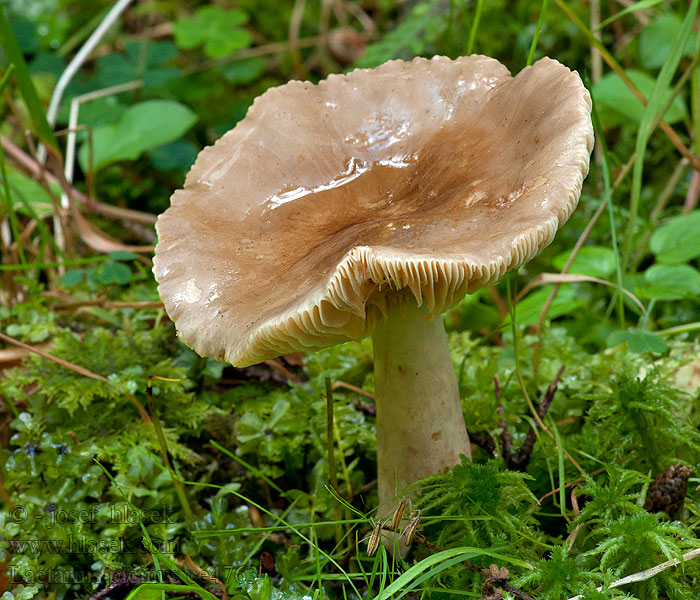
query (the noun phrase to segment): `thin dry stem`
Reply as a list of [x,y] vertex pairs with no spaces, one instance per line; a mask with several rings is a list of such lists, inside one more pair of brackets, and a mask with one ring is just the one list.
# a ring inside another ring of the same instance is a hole
[[374,394],[357,386],[341,381],[335,381],[332,386],[334,390],[338,388],[343,388],[364,396],[373,400],[374,400]]
[[[611,69],[625,84],[637,99],[641,102],[643,106],[647,107],[647,99],[625,73],[621,66],[620,66],[604,45],[594,38],[593,44],[600,52],[603,59]],[[680,153],[688,159],[695,169],[700,170],[700,158],[694,155],[682,141],[673,128],[664,121],[660,121],[659,126],[672,144]],[[563,0],[554,0],[557,4],[579,28],[585,27]]]
[[[71,185],[70,193],[85,206],[90,210],[97,212],[107,217],[124,221],[131,221],[151,225],[155,224],[156,216],[151,214],[136,210],[114,206],[96,200],[92,200],[86,195]],[[46,170],[38,161],[27,154],[4,136],[0,136],[0,140],[3,149],[9,158],[27,174],[41,182],[60,184],[58,177]]]
[[197,565],[190,556],[186,554],[183,561],[177,561],[182,562],[194,573],[199,577],[210,583],[214,584],[222,593],[222,599],[227,600],[228,598],[227,592],[224,583],[208,572]]
[[306,2],[305,0],[295,0],[293,9],[289,24],[288,36],[290,53],[291,55],[293,68],[298,79],[307,79],[307,78],[301,55],[299,42],[300,38],[300,31],[304,13]]
[[[518,369],[516,371],[516,375],[520,384],[524,397],[534,419],[539,428],[557,445],[557,441],[555,437],[544,424],[533,404],[526,389],[524,381]],[[562,447],[561,450],[573,466],[582,474],[586,472],[582,468],[566,449]]]
[[684,204],[682,214],[687,214],[696,208],[700,194],[700,171],[694,170],[691,177],[691,180]]
[[[99,374],[93,372],[85,368],[50,354],[40,349],[24,343],[0,332],[0,339],[6,342],[20,347],[75,372],[79,374],[102,382],[109,383],[107,378]],[[146,423],[151,424],[152,422],[147,412],[133,394],[127,394],[128,398],[137,408],[141,417]]]
[[262,362],[289,381],[296,383],[301,383],[301,379],[295,374],[290,371],[277,359],[269,359]]
[[[613,582],[608,586],[608,589],[615,588],[632,583],[645,581],[658,574],[670,568],[685,562],[696,558],[700,556],[700,549],[695,549],[682,555],[682,560],[674,559],[666,561],[648,569],[630,575]],[[567,600],[581,600],[584,596],[578,595]],[[600,591],[604,588],[600,586],[596,589]]]
[[[544,495],[537,500],[538,504],[541,504],[542,501],[549,497],[554,495],[560,491],[561,487],[557,487]],[[577,485],[585,481],[585,477],[580,477],[572,482],[565,484],[564,488],[567,489]],[[588,474],[589,478],[599,474],[603,473],[605,470],[605,468],[601,468]]]
[[[638,20],[641,25],[646,26],[649,22],[649,18],[646,13],[646,9],[640,9],[632,12],[631,14]],[[628,8],[636,4],[635,0],[617,0],[617,3],[624,7],[624,8]]]
[[[577,516],[580,514],[580,511],[576,494],[576,487],[573,487],[571,491],[570,498],[574,515]],[[578,523],[567,539],[569,551],[572,549],[580,529],[583,523]]]

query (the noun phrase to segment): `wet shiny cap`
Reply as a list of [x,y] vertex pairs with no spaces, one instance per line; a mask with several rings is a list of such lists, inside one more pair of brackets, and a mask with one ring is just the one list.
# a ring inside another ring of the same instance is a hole
[[578,75],[552,59],[542,59],[513,78],[501,63],[481,55],[450,60],[444,57],[389,62],[377,68],[330,76],[316,85],[296,80],[263,93],[236,127],[200,153],[182,188],[173,194],[170,208],[160,215],[154,271],[165,307],[183,341],[200,353],[243,367],[290,351],[315,349],[366,336],[383,313],[399,302],[414,302],[434,316],[455,305],[463,296],[499,279],[505,272],[526,262],[548,244],[576,207],[593,144],[589,96]]

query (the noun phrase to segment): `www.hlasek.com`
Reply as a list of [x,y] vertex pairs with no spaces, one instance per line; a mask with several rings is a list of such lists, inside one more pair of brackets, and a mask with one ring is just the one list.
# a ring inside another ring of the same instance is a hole
[[[130,541],[123,538],[117,538],[109,540],[101,539],[91,539],[85,534],[75,536],[71,534],[65,539],[30,539],[8,540],[9,547],[12,553],[27,555],[66,554],[102,554],[106,553],[119,554],[149,553],[148,549],[143,546],[140,539]],[[176,540],[160,540],[151,538],[153,545],[161,552],[167,554],[177,554],[179,549]]]

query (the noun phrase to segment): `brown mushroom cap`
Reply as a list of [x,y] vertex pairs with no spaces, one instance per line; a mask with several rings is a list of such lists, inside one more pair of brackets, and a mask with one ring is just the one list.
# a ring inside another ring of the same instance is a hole
[[546,57],[513,78],[500,62],[480,55],[453,60],[442,57],[389,62],[375,69],[330,76],[317,85],[297,80],[264,92],[237,126],[200,154],[182,189],[173,194],[170,208],[160,216],[154,270],[161,296],[182,340],[199,352],[243,367],[290,351],[315,349],[366,336],[393,298],[425,305],[429,314],[437,315],[457,303],[463,296],[499,279],[505,272],[526,262],[546,246],[576,207],[593,143],[589,95],[576,73]]

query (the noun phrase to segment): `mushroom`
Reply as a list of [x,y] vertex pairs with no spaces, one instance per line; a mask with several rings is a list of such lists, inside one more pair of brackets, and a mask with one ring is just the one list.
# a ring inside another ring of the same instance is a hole
[[542,59],[513,78],[498,60],[476,55],[451,60],[444,57],[389,62],[375,69],[330,76],[316,85],[296,80],[264,92],[236,127],[200,153],[182,188],[173,194],[170,208],[160,215],[154,269],[160,295],[181,339],[199,353],[243,367],[293,351],[316,349],[373,335],[379,499],[384,515],[392,511],[397,493],[415,480],[451,466],[471,454],[458,389],[441,315],[466,295],[497,281],[509,270],[524,264],[546,246],[576,207],[593,143],[589,96],[578,75],[552,59]]

